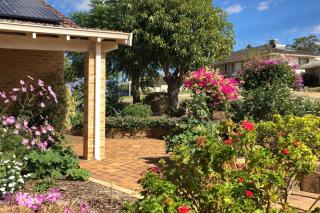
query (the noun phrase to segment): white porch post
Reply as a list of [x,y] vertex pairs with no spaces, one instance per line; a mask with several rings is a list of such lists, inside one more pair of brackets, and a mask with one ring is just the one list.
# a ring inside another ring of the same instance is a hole
[[101,69],[102,59],[101,61],[102,48],[101,41],[98,39],[96,43],[95,52],[95,122],[94,131],[95,129],[94,138],[94,144],[95,142],[94,149],[94,155],[96,160],[101,160],[101,139],[100,135],[101,127],[101,91]]

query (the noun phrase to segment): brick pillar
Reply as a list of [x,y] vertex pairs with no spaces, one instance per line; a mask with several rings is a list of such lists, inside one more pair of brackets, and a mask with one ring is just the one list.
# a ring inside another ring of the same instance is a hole
[[83,151],[83,155],[85,159],[89,160],[94,158],[94,119],[95,113],[94,115],[95,99],[95,54],[93,51],[89,51],[91,52],[86,53],[85,61],[84,82],[84,132]]
[[[85,85],[84,90],[85,97],[84,114],[84,131],[83,152],[84,158],[88,160],[94,159],[94,152],[95,144],[94,140],[95,136],[95,52],[91,51],[86,54],[85,69],[85,77],[84,81]],[[101,62],[101,86],[100,95],[101,99],[100,118],[100,156],[101,160],[105,159],[105,103],[106,99],[105,95],[106,87],[106,55],[102,53]]]

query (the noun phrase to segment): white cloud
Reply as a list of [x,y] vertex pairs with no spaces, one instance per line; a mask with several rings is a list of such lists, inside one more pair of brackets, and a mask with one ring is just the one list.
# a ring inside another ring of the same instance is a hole
[[314,26],[311,31],[312,31],[312,34],[320,34],[320,24],[315,26]]
[[231,14],[237,14],[243,11],[246,7],[245,7],[238,3],[239,4],[230,5],[230,6],[226,8],[226,12],[230,15]]
[[85,11],[90,9],[90,0],[81,0],[78,4],[77,2],[75,9],[79,11]]
[[258,5],[257,9],[260,11],[264,11],[269,9],[270,5],[273,1],[274,0],[268,0],[264,1],[261,1]]

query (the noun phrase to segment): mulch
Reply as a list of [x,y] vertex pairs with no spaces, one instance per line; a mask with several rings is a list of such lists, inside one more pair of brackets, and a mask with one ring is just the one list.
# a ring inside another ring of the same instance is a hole
[[[62,195],[62,199],[58,203],[63,205],[67,203],[73,206],[79,205],[80,202],[87,203],[90,207],[90,213],[118,213],[123,212],[123,208],[126,202],[132,202],[137,199],[125,193],[120,192],[108,187],[95,183],[88,181],[89,182],[67,181],[59,181],[58,186],[54,188],[59,188]],[[29,181],[21,191],[26,192],[33,194],[32,188],[36,181]],[[0,211],[1,213],[1,206]]]

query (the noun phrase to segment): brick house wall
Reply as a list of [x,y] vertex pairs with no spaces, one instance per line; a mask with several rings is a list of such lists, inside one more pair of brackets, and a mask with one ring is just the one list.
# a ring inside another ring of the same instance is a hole
[[64,80],[64,75],[63,71],[64,67],[64,52],[52,51],[21,50],[5,49],[0,49],[0,91],[6,91],[11,88],[18,85],[20,79],[26,79],[27,75],[34,77],[36,79],[40,79],[46,82],[50,82],[52,74],[57,75],[55,79],[61,79],[62,83]]

